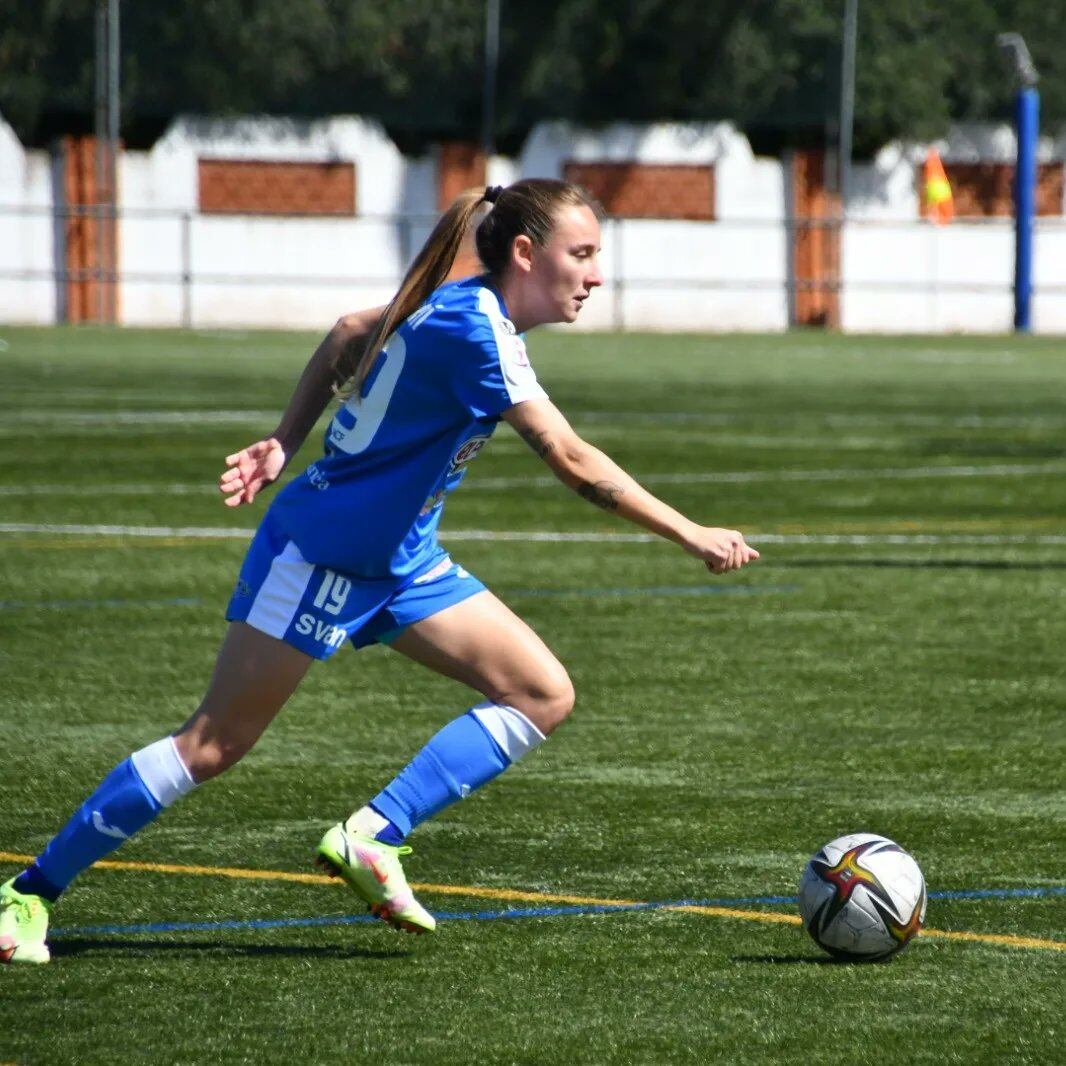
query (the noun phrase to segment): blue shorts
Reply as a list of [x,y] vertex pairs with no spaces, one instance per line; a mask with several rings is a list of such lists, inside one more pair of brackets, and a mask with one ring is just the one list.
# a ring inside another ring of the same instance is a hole
[[295,544],[268,521],[261,524],[246,555],[225,618],[243,622],[318,659],[328,659],[348,640],[354,648],[391,641],[404,629],[484,590],[485,586],[439,549],[414,574],[401,579],[362,579],[305,561]]

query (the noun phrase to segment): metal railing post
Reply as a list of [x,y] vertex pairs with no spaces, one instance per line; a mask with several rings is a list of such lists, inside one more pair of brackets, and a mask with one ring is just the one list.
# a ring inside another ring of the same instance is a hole
[[613,252],[614,256],[613,299],[613,327],[620,332],[625,332],[625,310],[624,306],[625,290],[624,270],[623,261],[624,249],[622,233],[623,220],[615,217],[612,221]]
[[192,328],[192,286],[191,263],[191,213],[186,211],[181,214],[181,302],[182,306],[181,319],[183,328]]

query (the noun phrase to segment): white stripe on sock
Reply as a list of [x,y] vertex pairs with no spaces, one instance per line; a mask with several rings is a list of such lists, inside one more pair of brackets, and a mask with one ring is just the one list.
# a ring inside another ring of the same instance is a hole
[[368,806],[363,806],[349,817],[344,824],[346,831],[350,833],[359,833],[373,838],[390,824],[390,821]]
[[146,787],[163,807],[167,807],[195,787],[195,783],[177,750],[173,736],[167,736],[131,755],[131,762]]
[[528,718],[515,708],[490,702],[486,702],[471,708],[472,712],[504,752],[511,763],[515,762],[544,740],[545,736]]
[[282,639],[289,626],[303,596],[314,569],[313,565],[305,560],[294,543],[290,541],[282,552],[273,560],[269,573],[260,588],[246,620],[247,624],[271,636]]

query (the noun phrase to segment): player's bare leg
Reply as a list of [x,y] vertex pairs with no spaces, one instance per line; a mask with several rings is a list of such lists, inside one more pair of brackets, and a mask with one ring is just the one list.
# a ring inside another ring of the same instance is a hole
[[197,711],[175,736],[166,736],[119,763],[26,870],[0,887],[0,963],[47,963],[50,957],[46,939],[50,908],[77,875],[151,822],[161,811],[203,781],[223,771],[249,751],[301,681],[312,658],[241,623],[232,623],[220,650],[208,692]]
[[537,633],[491,592],[483,591],[407,628],[390,644],[393,649],[441,674],[464,683],[492,702],[516,708],[547,736],[569,715],[574,703],[574,690],[567,672]]
[[314,659],[280,640],[265,634],[242,622],[234,621],[230,625],[218,655],[209,687],[198,709],[175,735],[174,740],[178,752],[195,781],[201,783],[231,767],[250,750],[297,688]]
[[414,826],[493,779],[553,731],[570,712],[574,693],[565,669],[535,633],[492,594],[484,590],[408,627],[390,643],[397,651],[437,672],[467,684],[487,698],[440,730],[386,788],[344,822],[330,829],[318,847],[319,865],[346,880],[377,915],[396,927],[413,932],[431,932],[436,923],[410,890],[398,858],[410,850],[402,842]]

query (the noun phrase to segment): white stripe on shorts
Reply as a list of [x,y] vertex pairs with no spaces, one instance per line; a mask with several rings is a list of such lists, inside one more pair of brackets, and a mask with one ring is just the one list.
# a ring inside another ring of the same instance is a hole
[[292,621],[315,567],[305,560],[294,543],[289,541],[283,551],[273,560],[269,573],[261,586],[246,620],[247,624],[271,636],[282,639]]
[[411,584],[416,585],[427,583],[441,576],[451,569],[453,564],[450,557],[446,556],[437,566],[415,579]]

